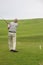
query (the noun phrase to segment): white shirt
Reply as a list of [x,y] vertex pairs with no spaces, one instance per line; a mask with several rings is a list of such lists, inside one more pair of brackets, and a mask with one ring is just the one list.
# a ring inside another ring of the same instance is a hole
[[18,23],[12,22],[11,21],[8,25],[9,30],[8,28],[8,30],[12,32],[16,32],[16,29],[18,25]]

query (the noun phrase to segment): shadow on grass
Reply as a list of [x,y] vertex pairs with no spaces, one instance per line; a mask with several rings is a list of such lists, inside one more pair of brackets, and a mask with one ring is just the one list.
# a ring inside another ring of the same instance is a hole
[[21,42],[43,42],[43,35],[39,35],[35,36],[31,36],[21,37],[17,37],[17,40]]

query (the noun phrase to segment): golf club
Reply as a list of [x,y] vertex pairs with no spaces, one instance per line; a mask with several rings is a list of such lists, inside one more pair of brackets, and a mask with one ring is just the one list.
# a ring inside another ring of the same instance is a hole
[[3,18],[4,22],[8,24],[7,20],[6,20],[2,17],[0,16],[2,20]]

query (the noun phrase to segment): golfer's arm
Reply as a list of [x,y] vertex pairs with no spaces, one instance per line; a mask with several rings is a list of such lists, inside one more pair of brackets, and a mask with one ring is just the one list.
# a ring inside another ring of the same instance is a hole
[[10,24],[8,24],[8,29],[10,29]]

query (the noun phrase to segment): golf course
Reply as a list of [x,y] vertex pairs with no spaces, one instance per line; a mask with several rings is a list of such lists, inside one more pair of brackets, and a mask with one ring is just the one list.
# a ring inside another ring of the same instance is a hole
[[[16,39],[17,43],[16,50],[19,52],[13,52],[9,51],[8,44],[8,30],[6,22],[4,20],[0,20],[0,65],[43,65],[43,19],[26,19],[22,20],[18,20],[18,26],[16,35],[17,41]],[[8,20],[6,21],[10,22],[13,20]]]

